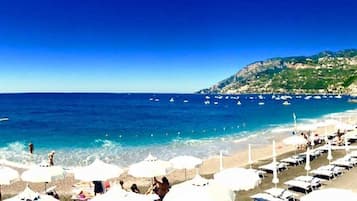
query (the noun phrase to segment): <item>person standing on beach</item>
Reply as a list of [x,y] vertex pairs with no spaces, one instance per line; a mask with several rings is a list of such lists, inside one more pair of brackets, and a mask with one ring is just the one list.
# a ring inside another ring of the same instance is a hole
[[32,154],[33,154],[34,148],[34,146],[32,142],[30,142],[28,146],[29,148],[29,153]]
[[53,151],[49,153],[48,156],[48,162],[50,166],[54,166],[54,157],[55,151]]

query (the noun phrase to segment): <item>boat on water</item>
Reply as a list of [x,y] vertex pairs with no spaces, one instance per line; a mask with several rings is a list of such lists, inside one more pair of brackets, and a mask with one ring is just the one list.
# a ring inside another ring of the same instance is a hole
[[312,97],[315,99],[321,99],[321,96],[317,95]]
[[237,105],[241,105],[241,102],[239,101],[237,101]]
[[205,106],[206,105],[210,104],[210,102],[211,101],[207,100],[205,101],[204,102]]
[[334,97],[337,99],[341,99],[342,97],[340,94]]
[[266,103],[262,102],[259,102],[258,105],[264,105]]
[[0,122],[3,121],[8,121],[10,119],[7,117],[2,117],[4,118],[0,118]]
[[290,105],[292,104],[288,101],[284,101],[282,104],[286,106]]
[[308,100],[312,98],[312,96],[307,96],[303,99]]
[[171,101],[171,103],[175,101],[173,97],[171,97],[169,101],[170,103]]
[[190,102],[186,99],[182,102],[186,103]]
[[215,100],[214,105],[218,105],[218,102],[216,101]]

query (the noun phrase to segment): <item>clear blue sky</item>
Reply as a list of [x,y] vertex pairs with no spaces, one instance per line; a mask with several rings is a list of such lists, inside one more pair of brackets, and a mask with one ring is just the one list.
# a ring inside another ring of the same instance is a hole
[[48,0],[44,1],[34,0],[5,0],[0,2],[0,92],[57,91],[98,91],[121,92],[125,91],[142,92],[192,92],[209,86],[231,75],[244,66],[254,61],[279,56],[308,55],[324,50],[336,50],[357,47],[357,4],[352,0],[325,1],[307,0],[245,0],[219,0],[215,1],[203,0],[112,0]]

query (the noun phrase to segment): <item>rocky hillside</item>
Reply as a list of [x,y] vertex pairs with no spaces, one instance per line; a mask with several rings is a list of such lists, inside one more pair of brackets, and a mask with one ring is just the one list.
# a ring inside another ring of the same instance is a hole
[[246,93],[352,93],[357,91],[357,49],[352,49],[335,52],[326,51],[315,55],[306,57],[304,56],[294,57],[276,58],[255,62],[245,67],[235,74],[221,81],[209,88],[201,90],[197,93],[221,93],[225,94]]

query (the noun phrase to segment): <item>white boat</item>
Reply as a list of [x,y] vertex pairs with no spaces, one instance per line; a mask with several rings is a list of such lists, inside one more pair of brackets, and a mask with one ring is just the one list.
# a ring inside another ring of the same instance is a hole
[[259,102],[258,105],[264,105],[266,103],[262,102]]
[[153,98],[149,98],[150,101],[153,101],[155,99]]
[[282,104],[286,106],[290,105],[291,103],[287,101],[284,101]]
[[172,96],[169,101],[170,102],[174,102],[174,98]]
[[264,99],[264,96],[263,95],[259,95],[258,97],[260,100]]
[[190,102],[186,99],[182,102],[186,103]]
[[337,99],[341,99],[342,97],[340,94],[334,97]]
[[210,96],[205,96],[205,99],[210,99]]
[[4,118],[0,118],[0,122],[3,121],[8,121],[10,119],[7,117],[2,117]]
[[321,99],[321,96],[317,95],[312,98],[316,99]]
[[215,100],[214,105],[218,105],[218,102],[216,101]]
[[303,99],[307,100],[311,99],[312,96],[307,96]]
[[209,100],[205,100],[204,103],[206,105],[210,104],[210,101]]
[[237,105],[241,105],[241,102],[239,101],[237,101]]
[[161,101],[157,98],[153,100],[156,102],[158,102]]

